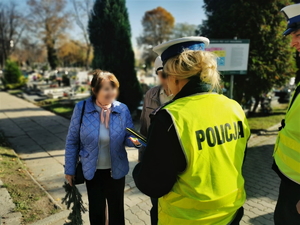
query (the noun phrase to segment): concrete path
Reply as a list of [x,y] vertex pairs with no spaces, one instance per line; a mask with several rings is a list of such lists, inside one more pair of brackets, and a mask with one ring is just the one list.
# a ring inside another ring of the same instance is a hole
[[22,215],[20,212],[13,212],[15,206],[7,190],[3,185],[3,183],[0,179],[0,225],[19,225],[21,221]]
[[[36,106],[31,103],[10,95],[5,92],[0,92],[0,129],[3,131],[15,150],[24,161],[33,176],[50,194],[58,203],[65,194],[62,186],[64,179],[64,148],[66,135],[69,124],[68,120]],[[244,174],[246,181],[247,196],[248,196],[245,206],[245,215],[241,224],[245,224],[264,225],[273,224],[273,214],[278,194],[279,180],[276,174],[271,170],[273,146],[275,142],[277,126],[262,135],[253,137],[250,141],[247,157],[244,168]],[[125,208],[126,224],[139,225],[146,225],[150,224],[149,212],[151,203],[148,197],[139,192],[135,186],[131,176],[132,170],[137,162],[137,150],[132,148],[127,148],[130,165],[130,173],[126,176],[125,199]],[[64,211],[63,212],[39,222],[36,225],[54,224],[59,225],[63,224],[68,212]],[[87,204],[87,196],[84,184],[78,187],[83,195],[84,203]],[[83,216],[85,223],[89,225],[87,213]]]

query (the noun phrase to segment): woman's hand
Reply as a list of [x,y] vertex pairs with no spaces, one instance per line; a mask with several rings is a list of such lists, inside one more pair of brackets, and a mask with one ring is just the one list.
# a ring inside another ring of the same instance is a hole
[[73,175],[67,175],[66,173],[65,178],[70,185],[71,187],[73,185],[73,181],[75,176]]
[[142,145],[138,140],[137,138],[129,137],[129,138],[133,144],[137,147],[140,147]]

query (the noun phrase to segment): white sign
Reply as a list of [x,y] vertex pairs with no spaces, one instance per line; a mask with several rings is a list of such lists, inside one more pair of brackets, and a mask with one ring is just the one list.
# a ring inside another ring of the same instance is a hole
[[218,57],[218,70],[223,74],[247,74],[248,63],[249,51],[249,46],[250,40],[246,39],[241,39],[239,40],[212,40],[211,39],[210,44],[206,49],[206,51],[209,51],[215,53]]

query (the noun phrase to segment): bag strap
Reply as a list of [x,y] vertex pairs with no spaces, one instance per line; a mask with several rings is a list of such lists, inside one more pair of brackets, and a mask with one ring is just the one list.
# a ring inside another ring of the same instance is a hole
[[[81,114],[80,122],[80,126],[81,126],[82,122],[85,109],[86,100],[85,102],[84,100]],[[80,127],[78,128],[80,129]]]
[[77,154],[78,158],[79,157],[80,147],[80,140],[81,142],[80,137],[80,130],[82,122],[85,109],[85,107],[86,101],[83,102],[83,107],[82,108],[80,120],[79,129],[79,146]]

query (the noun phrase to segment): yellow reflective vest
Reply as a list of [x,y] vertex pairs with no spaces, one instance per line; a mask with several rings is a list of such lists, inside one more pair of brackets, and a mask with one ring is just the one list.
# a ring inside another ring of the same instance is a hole
[[205,93],[178,99],[163,108],[171,115],[179,139],[186,157],[187,167],[185,171],[178,176],[178,180],[169,193],[159,199],[159,225],[187,225],[204,224],[225,225],[230,223],[234,218],[237,211],[244,203],[246,198],[246,194],[244,188],[244,179],[242,175],[242,167],[247,141],[250,135],[250,130],[244,112],[238,103],[222,95],[211,93]]
[[[274,152],[274,157],[276,164],[281,172],[288,178],[296,183],[300,184],[300,95],[298,95],[294,101],[292,105],[287,112],[285,118],[285,124],[284,128],[280,130],[277,139]],[[299,88],[300,84],[299,82],[298,86]]]

